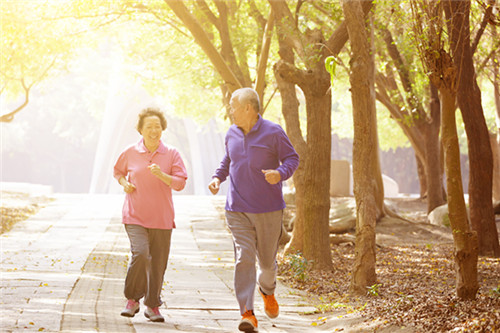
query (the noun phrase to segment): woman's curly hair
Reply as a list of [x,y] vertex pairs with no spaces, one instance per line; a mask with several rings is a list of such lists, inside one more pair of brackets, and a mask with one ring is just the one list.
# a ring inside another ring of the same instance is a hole
[[167,128],[167,121],[164,114],[163,114],[159,108],[149,107],[144,109],[139,113],[136,128],[139,133],[141,133],[141,130],[144,122],[144,118],[151,116],[156,116],[160,119],[160,123],[163,131]]

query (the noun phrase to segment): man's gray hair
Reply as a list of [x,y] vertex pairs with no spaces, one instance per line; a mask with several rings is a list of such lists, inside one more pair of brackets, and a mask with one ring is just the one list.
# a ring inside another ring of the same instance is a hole
[[231,98],[237,98],[237,99],[240,104],[241,105],[250,104],[257,113],[261,112],[260,111],[260,100],[258,94],[255,90],[251,88],[245,87],[246,88],[241,88],[234,91]]

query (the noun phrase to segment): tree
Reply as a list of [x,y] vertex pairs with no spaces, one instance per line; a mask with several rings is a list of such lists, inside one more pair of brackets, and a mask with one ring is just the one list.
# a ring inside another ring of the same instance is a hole
[[[385,106],[393,118],[403,131],[414,149],[418,167],[421,190],[421,197],[427,196],[428,212],[445,203],[445,193],[443,185],[443,172],[440,161],[439,130],[440,122],[439,99],[432,97],[432,84],[423,83],[426,79],[420,71],[415,70],[419,67],[410,42],[405,36],[404,31],[406,16],[403,3],[395,7],[393,3],[382,3],[377,6],[376,26],[379,37],[383,42],[384,48],[379,45],[377,53],[380,60],[385,66],[380,66],[376,73],[377,100]],[[423,103],[426,96],[424,88],[427,84],[429,88],[430,100],[427,113]],[[395,38],[388,25],[393,25],[397,35]]]
[[[326,41],[320,31],[307,29],[302,33],[298,24],[302,2],[298,2],[294,15],[284,1],[269,1],[276,16],[276,23],[280,44],[280,61],[275,64],[274,71],[280,90],[287,93],[282,94],[282,109],[290,138],[302,159],[294,178],[297,205],[296,216],[292,238],[286,249],[287,252],[300,251],[309,260],[313,260],[316,268],[327,268],[331,266],[330,247],[328,240],[329,182],[330,158],[330,141],[331,97],[329,92],[330,78],[324,67],[324,62],[327,56],[338,55],[348,39],[346,23],[342,22]],[[294,89],[295,84],[300,87],[306,97],[307,131],[305,140],[301,130],[298,114],[298,105]],[[382,178],[380,174],[378,186],[379,191],[376,198],[377,208],[377,217],[382,216],[384,211]],[[371,8],[372,2],[363,2],[363,9],[366,14]]]
[[471,224],[473,229],[478,234],[479,250],[480,255],[491,255],[500,256],[500,248],[492,203],[493,156],[489,142],[489,134],[485,120],[481,102],[481,93],[477,84],[473,61],[473,53],[471,48],[469,23],[470,1],[447,1],[443,4],[449,25],[452,55],[457,72],[457,101],[464,121],[469,151],[470,172],[469,177],[469,203]]
[[[190,32],[197,43],[201,47],[224,82],[221,86],[225,103],[227,106],[231,93],[238,88],[252,86],[252,80],[250,76],[249,65],[244,61],[238,61],[236,53],[239,53],[241,59],[246,60],[248,56],[241,56],[245,51],[233,47],[229,25],[229,15],[237,9],[233,7],[237,4],[214,0],[214,4],[218,11],[218,15],[214,14],[205,1],[197,1],[193,3],[198,9],[216,29],[220,37],[220,51],[218,50],[201,24],[181,0],[165,0],[165,2],[172,10]],[[270,46],[270,35],[273,25],[273,16],[271,12],[267,21],[261,17],[257,21],[260,32],[261,42],[260,40],[257,57],[256,88],[263,103],[264,101],[265,78]],[[254,2],[250,1],[251,12],[255,15],[260,15]]]
[[[15,115],[27,106],[33,86],[45,79],[50,70],[54,68],[58,59],[60,48],[56,47],[57,39],[48,34],[51,27],[43,24],[30,14],[28,6],[21,6],[17,3],[7,1],[1,3],[1,41],[0,64],[1,86],[0,94],[7,94],[13,99],[20,95],[24,97],[20,105],[0,116],[0,122],[10,122],[14,119]],[[32,8],[39,12],[40,8]]]
[[33,87],[52,77],[56,76],[63,72],[75,54],[75,50],[83,45],[88,46],[92,44],[92,38],[86,32],[92,31],[98,26],[102,26],[114,20],[114,17],[102,20],[95,20],[91,17],[76,21],[66,12],[73,8],[69,6],[62,6],[55,2],[11,1],[1,1],[0,6],[0,27],[1,31],[0,46],[0,94],[8,99],[16,100],[20,95],[22,100],[17,107],[0,116],[0,122],[11,122],[17,113],[24,109],[29,103]]
[[[276,16],[276,22],[280,43],[281,60],[275,64],[274,71],[278,82],[283,87],[283,81],[289,82],[288,92],[292,86],[298,85],[304,93],[306,100],[307,126],[306,140],[303,139],[297,119],[296,108],[289,110],[282,109],[288,127],[293,127],[289,135],[300,156],[300,166],[294,177],[296,192],[296,218],[291,241],[287,246],[287,252],[300,251],[307,259],[312,261],[315,269],[330,269],[332,265],[329,238],[329,211],[330,207],[329,190],[330,151],[331,147],[331,95],[329,91],[330,81],[328,73],[324,69],[324,61],[328,51],[323,46],[326,42],[320,30],[313,30],[301,33],[286,2],[280,1],[269,1]],[[296,67],[291,54],[292,50],[296,51],[306,68],[300,69]],[[282,101],[283,107],[297,99],[292,96],[292,101]]]
[[351,92],[353,108],[354,130],[353,153],[353,167],[354,193],[356,201],[356,234],[355,257],[350,289],[355,294],[365,294],[368,286],[375,284],[376,280],[375,266],[376,260],[375,227],[378,216],[376,200],[380,182],[376,180],[380,175],[380,166],[378,154],[378,143],[376,123],[375,92],[375,71],[373,37],[373,22],[371,18],[364,18],[361,1],[349,0],[343,0],[342,5],[351,47],[350,74]]
[[445,156],[445,165],[450,225],[452,229],[455,248],[456,287],[458,296],[463,299],[474,299],[478,289],[477,268],[478,249],[477,244],[477,234],[470,229],[465,204],[461,178],[460,155],[455,118],[457,86],[457,69],[451,55],[445,50],[444,31],[441,3],[423,0],[411,0],[416,45],[429,78],[438,89],[441,96],[441,132]]

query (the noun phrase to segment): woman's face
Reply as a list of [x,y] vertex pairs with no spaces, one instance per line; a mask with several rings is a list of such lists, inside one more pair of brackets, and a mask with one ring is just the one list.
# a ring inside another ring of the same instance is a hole
[[153,144],[159,142],[161,138],[162,132],[163,131],[159,117],[155,116],[149,116],[144,118],[141,130],[141,134],[143,137],[145,142]]

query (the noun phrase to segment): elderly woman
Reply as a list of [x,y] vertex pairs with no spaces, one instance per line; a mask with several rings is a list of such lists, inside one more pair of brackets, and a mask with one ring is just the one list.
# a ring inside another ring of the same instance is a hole
[[174,148],[166,145],[161,141],[162,132],[166,129],[167,123],[164,115],[160,110],[153,108],[147,108],[140,113],[138,118],[137,129],[143,138],[137,143],[130,146],[121,153],[114,167],[114,176],[123,187],[126,194],[123,210],[123,222],[130,241],[132,256],[125,281],[124,294],[127,299],[127,303],[120,315],[132,318],[139,310],[139,300],[144,297],[145,310],[144,315],[152,321],[163,323],[164,319],[159,310],[162,303],[161,294],[164,274],[167,267],[172,229],[175,228],[172,190],[180,191],[184,188],[187,177],[186,169],[178,151]]

